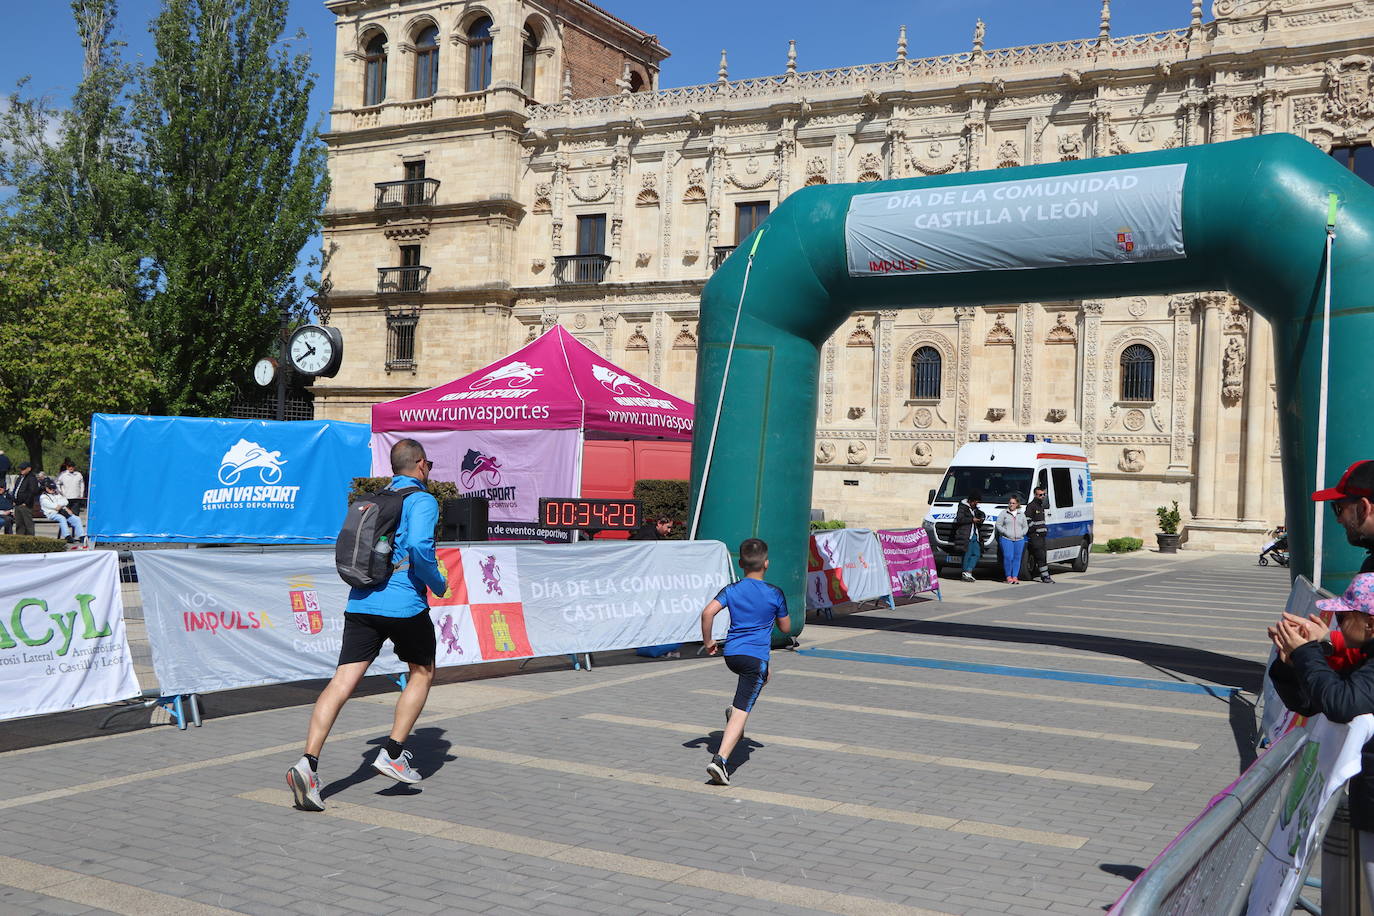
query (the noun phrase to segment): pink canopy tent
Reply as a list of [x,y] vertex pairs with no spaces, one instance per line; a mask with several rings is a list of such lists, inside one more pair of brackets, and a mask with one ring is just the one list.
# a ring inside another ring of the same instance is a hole
[[539,497],[582,496],[582,458],[585,439],[648,439],[691,442],[694,406],[630,374],[597,355],[560,326],[506,357],[452,382],[372,406],[374,474],[388,475],[387,456],[392,443],[407,437],[420,441],[435,464],[434,479],[455,480],[464,493],[488,497],[490,518],[505,521],[534,521]]

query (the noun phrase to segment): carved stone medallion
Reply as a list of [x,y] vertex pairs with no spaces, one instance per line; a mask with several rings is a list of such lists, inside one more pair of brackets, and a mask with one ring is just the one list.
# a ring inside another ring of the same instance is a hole
[[922,467],[930,465],[933,459],[933,448],[929,443],[922,441],[913,443],[911,451],[910,462],[913,466]]
[[1138,431],[1144,427],[1145,423],[1145,416],[1144,412],[1138,409],[1131,409],[1125,415],[1123,422],[1123,426],[1128,430],[1133,432]]
[[834,460],[836,452],[836,448],[834,443],[829,441],[821,441],[818,445],[816,455],[816,459],[817,463],[826,464],[830,463]]

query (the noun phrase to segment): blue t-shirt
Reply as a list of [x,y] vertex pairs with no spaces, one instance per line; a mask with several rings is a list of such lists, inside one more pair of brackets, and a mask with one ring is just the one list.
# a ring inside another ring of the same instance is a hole
[[730,624],[725,643],[723,655],[747,655],[767,661],[769,657],[772,631],[775,620],[786,617],[788,613],[784,594],[778,587],[759,579],[746,578],[722,588],[715,600],[730,610]]

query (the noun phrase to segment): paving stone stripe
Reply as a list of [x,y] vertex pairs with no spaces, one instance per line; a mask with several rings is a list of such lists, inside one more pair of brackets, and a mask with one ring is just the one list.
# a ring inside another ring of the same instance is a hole
[[[1120,617],[1107,617],[1084,614],[1064,614],[1049,612],[1028,611],[1026,617],[1046,617],[1060,619],[1096,620],[1110,623],[1119,621]],[[1248,627],[1236,627],[1213,624],[1204,624],[1158,621],[1163,625],[1241,633],[1254,633],[1256,628]],[[1141,621],[1147,623],[1152,623],[1155,621]]]
[[1124,606],[1114,602],[1110,599],[1090,599],[1081,604],[1064,604],[1057,607],[1076,609],[1106,611],[1112,611],[1124,616],[1154,616],[1181,617],[1195,619],[1213,614],[1226,614],[1224,619],[1253,618],[1261,622],[1271,622],[1276,618],[1276,614],[1266,611],[1249,611],[1215,605],[1188,605],[1170,601],[1168,607],[1196,608],[1207,613],[1171,612],[1140,609],[1136,606]]
[[[1204,634],[1181,634],[1177,632],[1169,632],[1120,628],[1114,626],[1111,631],[1113,635],[1123,634],[1173,638],[1184,636],[1207,640],[1211,643],[1245,644],[1256,642],[1253,640],[1244,640],[1237,637],[1215,636]],[[1102,633],[1102,626],[1084,626],[1055,623],[1049,625],[1058,629],[1084,631]],[[1025,620],[999,620],[996,624],[1011,626],[1031,632],[1025,625]],[[1237,654],[1230,652],[1225,652],[1220,654]]]
[[789,668],[785,670],[788,677],[796,676],[917,689],[923,689],[1002,697],[1017,699],[1037,700],[1096,708],[1111,708],[1208,718],[1229,719],[1229,713],[1205,710],[1200,710],[1088,698],[1061,696],[958,685],[949,685],[915,681],[808,671]]
[[[1003,730],[1055,735],[1130,744],[1146,745],[1183,750],[1197,750],[1200,746],[1196,743],[1149,737],[1012,722],[955,716],[896,709],[871,707],[779,696],[772,694],[768,702],[828,709],[839,711],[922,720]],[[692,691],[697,694],[728,698],[734,697],[733,691],[699,690]]]
[[[1083,663],[1138,664],[1154,669],[1156,665],[1112,654],[1107,651],[1086,649],[1079,652],[1059,652],[1051,650],[1012,648],[1008,646],[996,646],[984,645],[981,641],[969,640],[958,642],[950,641],[910,639],[904,640],[904,644],[941,647],[963,651],[972,651],[1030,655],[1073,659]],[[1243,653],[1227,651],[1227,656],[1235,658],[1246,658],[1265,659],[1268,655],[1257,653]],[[1242,663],[1241,667],[1251,667]]]
[[118,882],[6,856],[0,856],[0,885],[11,887],[74,903],[128,916],[228,916],[237,912]]
[[1059,848],[1076,849],[1086,843],[1086,838],[1067,834],[1021,828],[947,816],[848,803],[816,796],[777,792],[738,786],[720,787],[698,780],[626,770],[607,766],[479,747],[454,745],[446,752],[455,757],[500,763],[598,779],[608,780],[728,799],[739,799],[818,813],[856,817]]
[[[1046,768],[1041,768],[963,758],[933,755],[837,742],[750,732],[750,738],[776,745],[970,770],[1137,791],[1147,791],[1155,785],[1149,782]],[[707,726],[609,714],[589,713],[579,717],[588,720],[688,735],[708,734],[717,729]]]
[[[433,838],[671,884],[680,884],[761,901],[802,907],[847,916],[947,916],[938,912],[870,898],[821,890],[635,856],[599,850],[374,807],[331,801],[322,815],[354,822]],[[241,799],[278,806],[291,806],[291,793],[279,790],[257,790],[237,795]]]

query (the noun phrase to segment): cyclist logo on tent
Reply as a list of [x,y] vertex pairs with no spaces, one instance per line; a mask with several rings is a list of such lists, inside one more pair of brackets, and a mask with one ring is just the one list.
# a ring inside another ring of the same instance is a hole
[[474,449],[469,449],[466,454],[460,466],[460,481],[464,490],[471,490],[484,474],[486,486],[498,486],[501,480],[500,464],[494,456],[486,455]]
[[514,361],[492,371],[470,384],[469,389],[474,390],[484,390],[490,388],[499,382],[504,382],[506,388],[523,388],[527,386],[537,377],[543,374],[544,368],[533,367],[522,361]]
[[251,469],[256,469],[263,484],[275,484],[281,480],[282,475],[281,466],[287,462],[281,458],[281,451],[268,451],[259,445],[241,438],[223,457],[218,472],[218,479],[224,486],[234,486],[244,472]]
[[629,390],[642,397],[649,397],[650,393],[631,376],[621,374],[608,367],[592,364],[592,371],[595,378],[601,383],[603,387],[615,394],[624,394]]

